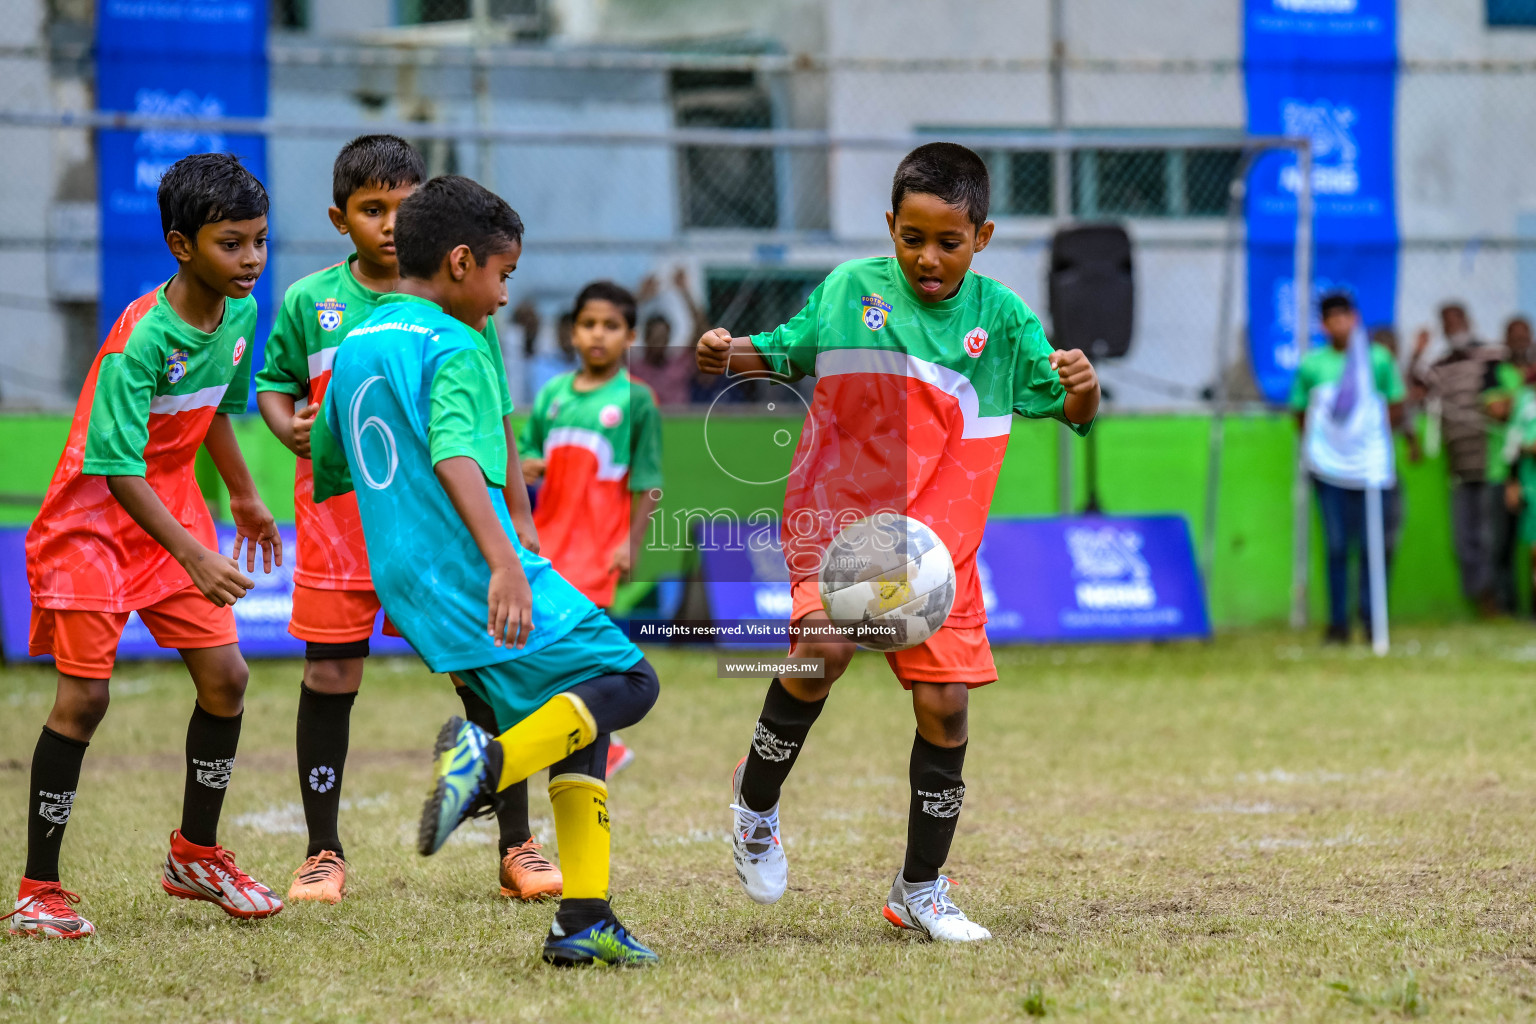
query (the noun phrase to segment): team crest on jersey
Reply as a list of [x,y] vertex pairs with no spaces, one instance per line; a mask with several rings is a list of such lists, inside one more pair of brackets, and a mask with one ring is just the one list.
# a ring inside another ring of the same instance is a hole
[[863,321],[866,327],[873,331],[878,331],[885,325],[887,316],[891,311],[892,307],[877,294],[861,297],[861,304],[864,308]]
[[616,404],[608,404],[601,409],[599,415],[599,421],[603,427],[608,428],[616,427],[622,422],[623,416],[621,408]]
[[175,349],[166,357],[166,375],[168,382],[174,385],[185,377],[189,355],[185,350]]
[[342,325],[346,304],[333,298],[329,298],[322,302],[315,303],[315,307],[319,324],[322,329],[327,332],[334,332]]
[[247,344],[246,340],[243,336],[238,339],[233,351],[232,364],[238,366],[242,358],[245,353]]
[[985,328],[977,327],[965,335],[964,342],[965,349],[968,355],[973,358],[979,357],[985,347],[989,337]]

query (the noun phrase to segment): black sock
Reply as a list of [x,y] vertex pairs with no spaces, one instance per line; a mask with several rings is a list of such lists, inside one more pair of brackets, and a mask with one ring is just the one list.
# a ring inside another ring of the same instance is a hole
[[902,876],[908,883],[929,882],[937,879],[949,853],[965,793],[962,772],[967,743],[953,748],[938,747],[919,735],[915,735],[909,770],[911,790],[908,842]]
[[57,882],[59,854],[66,825],[71,813],[87,743],[64,736],[44,726],[35,748],[30,773],[26,867],[25,877],[34,881]]
[[348,750],[350,713],[357,696],[356,692],[335,694],[318,692],[301,683],[296,732],[296,747],[301,796],[309,838],[307,856],[314,856],[326,850],[345,858],[338,832],[338,820],[344,768]]
[[243,714],[227,717],[215,716],[196,704],[189,723],[186,745],[187,766],[181,832],[185,840],[200,847],[217,845],[217,828],[223,801],[233,771]]
[[825,704],[825,699],[813,702],[797,700],[776,677],[770,684],[746,760],[741,789],[741,799],[749,809],[765,812],[778,803],[782,786],[793,766],[805,739]]
[[[496,815],[500,832],[499,841],[500,855],[532,838],[529,816],[529,800],[527,780],[523,780],[500,791],[496,799]],[[466,719],[494,736],[500,732],[492,707],[467,685],[455,687],[465,710]]]
[[566,935],[574,934],[596,923],[612,916],[612,910],[608,900],[596,898],[582,898],[580,899],[562,899],[557,910],[555,921]]

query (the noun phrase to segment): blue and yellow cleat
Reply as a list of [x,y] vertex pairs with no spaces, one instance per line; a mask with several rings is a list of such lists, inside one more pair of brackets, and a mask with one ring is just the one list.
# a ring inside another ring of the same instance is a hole
[[429,856],[441,848],[455,829],[467,819],[492,813],[494,788],[488,777],[487,749],[492,739],[484,730],[458,716],[452,716],[440,730],[434,749],[435,773],[433,787],[423,807],[418,836],[418,851],[424,856]]
[[558,921],[552,925],[543,949],[543,960],[556,966],[584,966],[598,962],[620,966],[645,966],[659,961],[658,955],[635,939],[615,917],[609,917],[571,935],[562,935]]

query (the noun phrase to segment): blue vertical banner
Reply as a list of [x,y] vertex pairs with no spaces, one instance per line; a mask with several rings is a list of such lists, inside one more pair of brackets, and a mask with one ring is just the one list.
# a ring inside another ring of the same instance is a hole
[[[1395,313],[1398,243],[1395,192],[1395,104],[1398,57],[1396,0],[1245,0],[1245,74],[1249,132],[1254,134],[1304,136],[1311,140],[1313,162],[1314,240],[1310,337],[1320,339],[1315,298],[1324,291],[1343,288],[1355,294],[1365,324],[1392,323]],[[1300,358],[1293,336],[1295,316],[1294,246],[1300,173],[1294,153],[1272,153],[1260,159],[1251,173],[1247,197],[1249,345],[1255,379],[1269,402],[1285,402]]]
[[[268,76],[266,52],[268,15],[266,0],[99,0],[96,31],[97,107],[102,111],[174,118],[265,117],[267,110]],[[145,131],[101,131],[97,143],[101,238],[100,337],[104,337],[122,310],[134,299],[169,279],[177,267],[164,242],[156,194],[160,177],[176,160],[193,153],[225,150],[241,157],[247,169],[266,182],[264,137],[178,129]],[[253,292],[262,315],[257,337],[265,340],[270,313],[270,288],[265,273]]]

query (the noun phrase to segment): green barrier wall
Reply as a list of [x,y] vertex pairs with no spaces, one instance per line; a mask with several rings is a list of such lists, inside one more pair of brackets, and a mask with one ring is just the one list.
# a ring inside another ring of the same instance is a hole
[[[1217,548],[1210,594],[1213,622],[1222,627],[1283,623],[1288,616],[1291,556],[1291,490],[1296,441],[1294,422],[1284,414],[1251,414],[1227,420],[1219,499]],[[761,480],[786,463],[793,446],[775,443],[775,431],[797,429],[793,422],[746,417],[714,417],[707,426],[700,416],[674,416],[664,420],[666,489],[661,505],[666,539],[673,540],[700,511],[745,514],[759,508],[777,511],[782,501],[782,485],[753,485],[734,480],[714,465],[711,449],[730,467],[762,467]],[[1112,514],[1171,513],[1187,517],[1198,547],[1203,532],[1209,421],[1205,416],[1110,417],[1097,426],[1101,506]],[[1470,613],[1459,593],[1450,538],[1447,473],[1441,460],[1412,465],[1400,457],[1407,515],[1390,593],[1394,618],[1402,622],[1466,617]],[[26,524],[34,516],[67,436],[69,420],[54,416],[0,417],[0,524]],[[998,516],[1045,516],[1056,512],[1058,424],[1016,419],[993,507]],[[293,456],[270,436],[257,416],[238,418],[237,432],[261,492],[278,518],[292,520]],[[1313,621],[1320,621],[1323,606],[1320,531],[1313,522]],[[682,556],[677,551],[648,553],[643,568],[648,575],[679,567]],[[1078,508],[1085,494],[1083,440],[1072,440]],[[223,490],[210,466],[199,465],[205,492],[217,509],[223,502]]]

